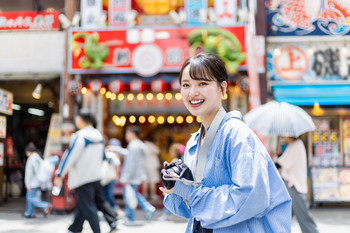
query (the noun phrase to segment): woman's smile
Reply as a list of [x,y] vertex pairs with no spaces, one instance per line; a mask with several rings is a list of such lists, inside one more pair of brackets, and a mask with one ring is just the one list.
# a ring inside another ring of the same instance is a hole
[[202,99],[194,99],[196,100],[191,100],[189,101],[191,105],[191,107],[197,107],[201,106],[204,102],[206,100]]

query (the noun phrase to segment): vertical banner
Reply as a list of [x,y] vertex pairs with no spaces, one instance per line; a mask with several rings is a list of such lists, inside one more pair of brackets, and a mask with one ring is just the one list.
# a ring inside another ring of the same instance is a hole
[[0,88],[0,113],[3,113],[8,115],[12,115],[13,113],[12,107],[13,99],[13,93]]
[[203,24],[203,20],[204,16],[207,16],[204,13],[207,8],[207,1],[205,0],[187,0],[185,4],[187,17],[187,24],[192,25],[198,25]]
[[214,4],[215,4],[216,20],[216,24],[220,26],[224,26],[235,25],[237,21],[237,0],[216,0]]
[[51,117],[48,133],[44,151],[44,153],[43,157],[46,158],[54,154],[58,154],[62,151],[61,144],[61,132],[60,117],[58,113],[53,113]]
[[7,124],[6,117],[4,116],[0,116],[0,138],[6,138],[6,128]]
[[126,16],[128,12],[129,12],[131,8],[131,4],[130,0],[109,0],[108,11],[109,12],[108,15],[109,26],[125,26],[127,25]]
[[265,73],[266,69],[265,68],[265,37],[261,35],[255,35],[253,39],[254,49],[256,57],[257,63],[257,72],[261,74],[261,73]]
[[4,144],[2,143],[0,143],[0,166],[3,166],[4,162],[3,164],[4,160]]
[[95,27],[99,26],[99,19],[102,15],[102,0],[81,0],[81,27],[88,28]]
[[248,30],[246,43],[247,53],[247,65],[248,71],[249,93],[249,110],[253,109],[261,104],[260,95],[259,82],[258,71],[257,67],[258,63],[255,48],[254,42],[255,34],[255,19],[254,8],[249,8]]
[[15,153],[14,152],[14,146],[12,137],[7,137],[5,140],[5,156],[10,157],[14,157]]

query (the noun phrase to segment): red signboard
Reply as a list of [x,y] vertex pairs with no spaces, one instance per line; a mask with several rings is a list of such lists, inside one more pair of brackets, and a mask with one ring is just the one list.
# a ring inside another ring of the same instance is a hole
[[[159,72],[178,72],[185,60],[189,57],[190,51],[190,46],[187,37],[190,32],[199,28],[189,27],[183,28],[175,27],[161,28],[136,28],[120,30],[114,29],[108,29],[93,31],[84,31],[80,29],[71,29],[69,32],[70,42],[68,70],[70,74],[89,73],[136,73],[141,76],[148,77],[156,74]],[[244,53],[245,29],[244,25],[234,27],[221,27],[236,36],[241,45]],[[100,55],[95,53],[91,56],[91,51],[100,51]],[[107,51],[102,49],[103,46],[109,50]],[[94,59],[88,59],[87,57],[91,58],[93,55]],[[94,46],[100,49],[93,49]]]
[[52,12],[46,11],[41,12],[31,11],[24,11],[22,12],[0,12],[0,30],[52,30],[59,29],[60,25],[59,24],[58,16],[60,13],[60,11],[50,11]]

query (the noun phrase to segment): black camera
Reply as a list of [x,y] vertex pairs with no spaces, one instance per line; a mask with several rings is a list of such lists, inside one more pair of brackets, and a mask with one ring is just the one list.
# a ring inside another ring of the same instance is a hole
[[169,177],[170,173],[173,172],[179,176],[179,179],[183,179],[182,178],[193,181],[194,180],[192,174],[192,173],[185,163],[184,163],[181,161],[176,161],[169,164],[167,164],[161,172],[161,178],[166,189],[170,189],[174,187],[176,179],[175,181],[173,178]]

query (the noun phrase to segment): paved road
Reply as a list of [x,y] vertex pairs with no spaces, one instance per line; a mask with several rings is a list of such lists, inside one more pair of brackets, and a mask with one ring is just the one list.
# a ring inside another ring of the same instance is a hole
[[[25,204],[24,199],[12,199],[7,203],[1,206],[0,207],[0,233],[67,233],[67,227],[71,223],[73,215],[71,214],[67,214],[63,215],[53,214],[45,218],[37,212],[38,217],[34,219],[26,219],[21,217],[20,215],[24,210]],[[312,212],[319,227],[321,233],[350,233],[350,208],[318,207],[320,208],[313,209]],[[148,222],[144,221],[144,212],[140,211],[137,211],[136,216],[136,226],[129,227],[125,226],[120,226],[117,232],[124,233],[142,233],[146,232],[151,233],[180,233],[185,231],[186,225],[186,220],[174,216],[172,220],[164,222],[155,220],[161,215],[161,210],[157,210],[153,221]],[[101,220],[100,226],[101,224],[102,233],[110,231],[106,221]],[[293,219],[292,233],[301,233],[297,222]],[[83,233],[91,233],[89,225],[85,223]]]

